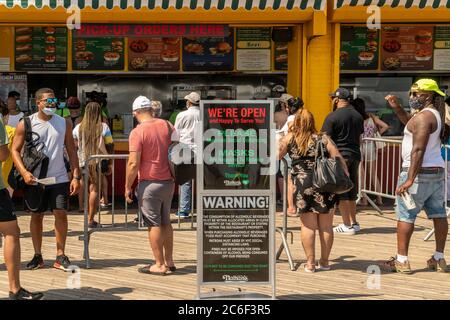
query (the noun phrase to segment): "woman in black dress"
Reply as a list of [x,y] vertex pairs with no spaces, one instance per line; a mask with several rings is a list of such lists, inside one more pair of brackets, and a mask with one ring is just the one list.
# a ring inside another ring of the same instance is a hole
[[[329,257],[333,242],[333,224],[334,206],[336,202],[336,198],[334,194],[318,192],[313,186],[313,178],[316,146],[318,142],[322,141],[330,156],[340,159],[347,171],[345,162],[333,142],[325,135],[318,135],[315,127],[313,115],[305,109],[297,113],[293,124],[289,129],[289,133],[280,140],[278,158],[282,158],[287,152],[293,161],[292,165],[291,174],[295,187],[294,197],[301,220],[301,239],[307,258],[307,262],[304,266],[305,272],[313,272],[317,269],[326,270],[330,270]],[[315,254],[315,236],[316,230],[318,230],[321,244],[321,257],[316,267]]]

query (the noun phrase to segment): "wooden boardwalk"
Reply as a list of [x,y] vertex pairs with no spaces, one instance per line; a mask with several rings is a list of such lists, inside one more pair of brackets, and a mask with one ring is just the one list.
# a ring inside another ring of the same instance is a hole
[[[81,289],[67,289],[67,283],[71,274],[50,268],[55,257],[55,247],[53,225],[53,218],[50,214],[45,220],[43,250],[46,268],[34,271],[25,271],[25,264],[33,257],[33,251],[29,228],[30,217],[25,214],[20,214],[19,221],[22,232],[21,237],[23,269],[21,276],[23,286],[28,289],[43,291],[48,299],[196,299],[196,231],[190,229],[191,223],[185,221],[178,230],[176,217],[172,216],[175,230],[174,257],[179,271],[166,277],[138,274],[137,267],[153,262],[145,230],[138,230],[136,224],[130,223],[128,230],[112,230],[96,232],[91,237],[91,247],[92,269],[85,269],[83,258],[83,242],[78,239],[83,229],[83,215],[72,213],[69,218],[69,234],[67,244],[67,253],[73,263],[81,267]],[[368,289],[367,267],[396,253],[395,216],[387,210],[384,216],[377,215],[374,211],[367,210],[361,212],[359,219],[363,231],[356,236],[337,235],[331,257],[332,263],[332,271],[305,274],[301,269],[290,271],[285,254],[277,264],[277,297],[281,299],[450,299],[450,274],[430,272],[425,269],[427,260],[434,251],[434,241],[424,242],[423,238],[431,228],[431,223],[423,217],[419,218],[411,244],[410,260],[414,271],[413,275],[385,274],[381,276],[379,289]],[[304,255],[299,236],[299,222],[297,218],[289,218],[289,228],[294,232],[294,242],[291,247],[296,264],[304,261]],[[7,297],[7,277],[2,255],[0,261],[0,299]],[[247,288],[253,292],[270,293],[268,288]],[[111,215],[105,214],[102,218],[102,223],[109,223]],[[124,215],[116,214],[116,223],[124,222]],[[277,216],[277,224],[281,226],[281,218]],[[335,223],[340,223],[340,217],[336,216]],[[133,220],[135,214],[130,214],[128,219]],[[276,243],[281,243],[278,234]]]

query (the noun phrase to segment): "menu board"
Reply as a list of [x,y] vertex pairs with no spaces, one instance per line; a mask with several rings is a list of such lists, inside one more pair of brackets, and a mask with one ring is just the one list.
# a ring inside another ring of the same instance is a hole
[[340,63],[341,70],[378,70],[379,50],[379,31],[375,29],[369,29],[366,27],[342,26],[341,29],[341,40]]
[[73,53],[72,64],[74,70],[124,70],[124,38],[113,38],[107,37],[105,38],[74,38],[72,49]]
[[15,70],[26,71],[63,71],[67,70],[67,29],[64,27],[55,27],[50,26],[46,27],[15,27]]
[[270,267],[272,260],[269,253],[270,223],[269,197],[265,196],[202,196],[203,211],[202,220],[203,240],[202,245],[203,251],[202,282],[270,282]]
[[128,57],[129,69],[131,71],[179,71],[180,67],[180,37],[168,38],[154,38],[135,38],[129,39],[129,53]]
[[435,28],[434,49],[434,70],[450,70],[450,26],[438,26]]
[[236,69],[240,71],[269,71],[271,67],[271,28],[238,28],[237,31],[237,54],[236,52],[237,65]]
[[433,27],[429,26],[383,26],[381,32],[382,42],[381,65],[381,70],[388,71],[431,70],[433,67]]
[[[269,139],[270,123],[270,102],[253,103],[245,101],[227,102],[221,103],[203,102],[204,118],[203,124],[204,152],[203,157],[205,161],[203,173],[205,190],[252,190],[261,189],[268,190],[270,186],[270,176],[261,174],[263,168],[268,168],[270,163],[270,143]],[[234,149],[229,149],[231,144]]]
[[234,31],[231,29],[227,37],[216,37],[212,38],[210,37],[202,37],[198,38],[186,37],[183,38],[183,71],[232,71],[234,67],[234,52],[233,48],[234,44]]
[[275,71],[276,70],[287,70],[288,68],[288,43],[286,42],[278,42],[274,43],[274,59],[273,63]]

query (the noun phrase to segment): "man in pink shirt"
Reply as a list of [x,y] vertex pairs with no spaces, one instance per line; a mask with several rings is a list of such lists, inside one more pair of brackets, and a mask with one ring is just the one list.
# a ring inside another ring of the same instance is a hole
[[173,126],[165,120],[155,118],[151,102],[147,97],[140,96],[133,102],[133,115],[140,124],[130,133],[129,142],[129,157],[126,175],[125,197],[127,202],[132,203],[132,185],[138,176],[138,199],[139,207],[144,223],[148,227],[149,239],[155,260],[155,264],[140,268],[139,272],[148,274],[165,275],[176,270],[173,260],[173,231],[170,220],[170,211],[174,188],[174,182],[170,170],[168,156],[168,149],[171,143],[171,135],[174,130]]

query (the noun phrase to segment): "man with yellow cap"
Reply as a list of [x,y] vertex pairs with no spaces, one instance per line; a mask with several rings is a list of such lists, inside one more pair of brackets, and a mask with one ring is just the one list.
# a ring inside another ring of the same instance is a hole
[[386,99],[401,121],[405,124],[404,135],[402,143],[402,155],[403,163],[396,190],[397,240],[397,255],[384,263],[383,267],[387,270],[396,272],[411,273],[411,269],[408,257],[409,244],[414,228],[415,220],[420,211],[424,210],[428,218],[433,220],[435,229],[436,251],[427,262],[429,269],[445,273],[447,266],[444,257],[444,251],[448,230],[448,224],[445,206],[444,186],[445,180],[445,164],[441,154],[441,141],[445,124],[442,118],[445,95],[440,89],[436,81],[429,79],[420,79],[412,85],[410,93],[409,105],[413,115],[407,114],[395,96],[388,95]]

